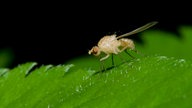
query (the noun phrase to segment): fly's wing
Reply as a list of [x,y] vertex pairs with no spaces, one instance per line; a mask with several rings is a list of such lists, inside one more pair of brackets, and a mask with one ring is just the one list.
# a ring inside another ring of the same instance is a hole
[[145,30],[157,24],[159,22],[154,21],[149,23],[148,23],[132,31],[122,35],[118,36],[117,39],[121,38],[135,34]]

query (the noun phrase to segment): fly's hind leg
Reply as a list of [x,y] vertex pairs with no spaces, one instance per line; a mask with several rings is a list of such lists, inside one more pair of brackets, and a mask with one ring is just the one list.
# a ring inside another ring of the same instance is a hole
[[130,54],[127,50],[124,50],[126,54],[127,54],[132,58],[134,59],[135,57]]

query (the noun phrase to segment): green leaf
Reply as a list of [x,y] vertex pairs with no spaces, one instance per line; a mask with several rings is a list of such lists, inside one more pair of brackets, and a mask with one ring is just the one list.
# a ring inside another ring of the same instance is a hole
[[[135,107],[133,108],[141,107],[146,108],[163,107],[161,108],[169,107],[182,107],[182,108],[191,106],[192,92],[191,80],[192,74],[192,63],[183,59],[179,59],[171,58],[164,56],[150,56],[130,60],[129,62],[124,63],[104,72],[93,74],[97,72],[96,70],[86,69],[77,68],[76,66],[71,64],[54,66],[50,65],[43,66],[34,69],[30,73],[30,69],[36,65],[36,63],[27,63],[19,66],[9,71],[4,75],[0,77],[0,99],[1,107],[6,108],[21,108],[25,107],[29,108],[36,107],[52,107],[56,108],[87,107]],[[75,63],[82,62],[80,58]],[[26,73],[29,73],[29,75],[25,77]]]

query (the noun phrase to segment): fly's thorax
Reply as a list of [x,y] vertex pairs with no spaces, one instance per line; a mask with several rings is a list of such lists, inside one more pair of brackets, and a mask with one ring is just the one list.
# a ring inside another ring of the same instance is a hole
[[98,46],[104,45],[105,44],[110,43],[115,40],[116,40],[116,35],[109,35],[102,37],[98,43]]
[[98,46],[101,52],[103,52],[107,54],[113,53],[117,53],[118,51],[117,52],[118,47],[122,44],[117,40],[116,35],[111,35],[109,36],[105,36],[102,38],[101,39],[98,43]]
[[114,46],[114,44],[118,44],[118,40],[116,39],[116,35],[111,35],[107,36],[104,36],[103,39],[102,37],[98,43],[98,47],[101,47],[99,48],[103,47],[107,47]]

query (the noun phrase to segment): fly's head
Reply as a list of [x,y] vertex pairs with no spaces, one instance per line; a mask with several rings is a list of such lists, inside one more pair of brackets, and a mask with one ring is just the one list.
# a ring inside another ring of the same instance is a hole
[[92,55],[96,56],[100,55],[100,50],[98,46],[94,46],[93,48],[92,46],[92,49],[88,51],[88,54],[94,54]]

